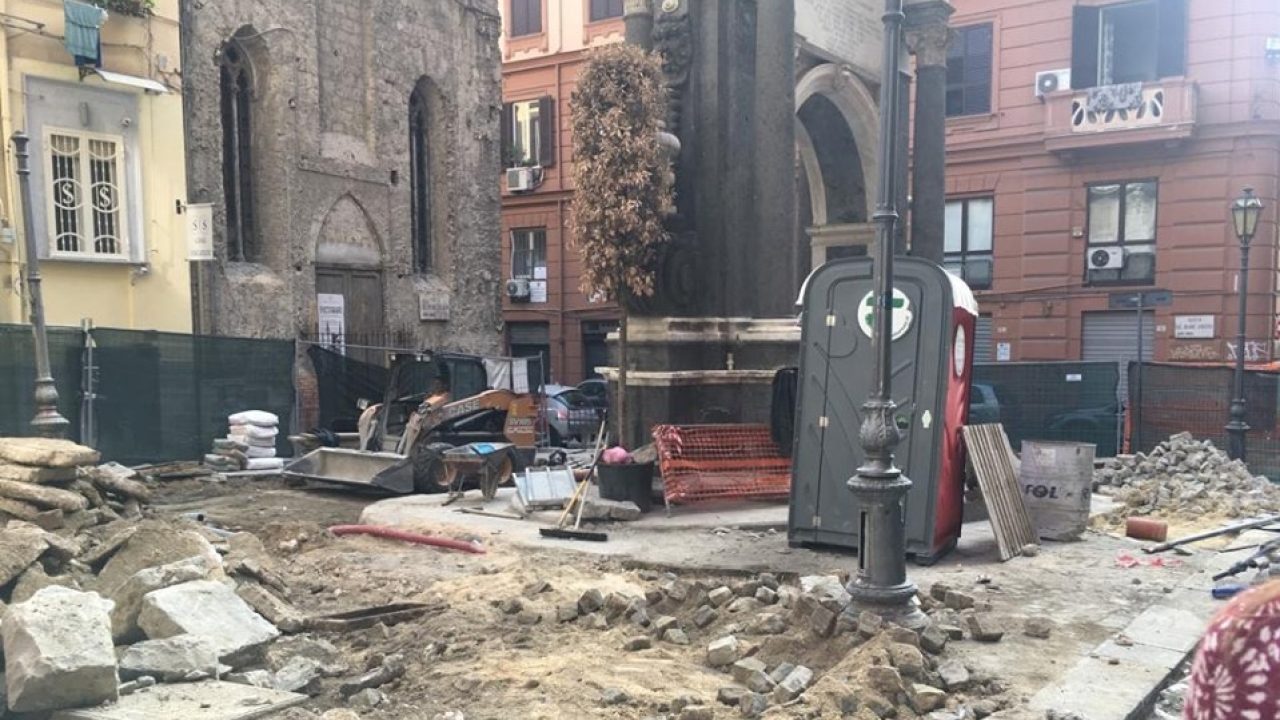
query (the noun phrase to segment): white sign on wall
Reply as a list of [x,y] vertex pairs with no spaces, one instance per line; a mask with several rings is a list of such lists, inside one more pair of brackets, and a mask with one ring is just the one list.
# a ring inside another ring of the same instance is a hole
[[212,204],[190,204],[186,205],[188,257],[188,261],[214,261]]
[[341,354],[345,354],[345,300],[343,295],[331,293],[317,293],[317,304],[318,334],[322,346]]
[[877,0],[796,0],[795,13],[795,30],[800,39],[831,59],[851,65],[867,77],[878,78],[880,74],[883,25],[881,18],[885,6]]
[[1215,315],[1175,315],[1175,339],[1212,339],[1216,336],[1215,329]]
[[1005,342],[999,342],[996,346],[996,362],[1008,362],[1011,358],[1011,343]]

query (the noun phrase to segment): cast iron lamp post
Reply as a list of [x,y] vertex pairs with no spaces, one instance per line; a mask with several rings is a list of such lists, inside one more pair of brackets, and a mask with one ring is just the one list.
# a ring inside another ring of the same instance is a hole
[[1229,413],[1229,421],[1225,427],[1228,437],[1228,454],[1233,459],[1246,460],[1246,434],[1250,427],[1245,421],[1246,402],[1244,388],[1244,373],[1246,354],[1246,325],[1249,255],[1250,245],[1255,233],[1263,205],[1255,195],[1252,188],[1244,188],[1244,194],[1232,204],[1231,213],[1235,233],[1240,245],[1240,269],[1238,287],[1238,321],[1233,390]]
[[904,627],[921,628],[927,620],[914,601],[917,587],[906,578],[904,500],[912,484],[895,465],[894,450],[900,440],[891,391],[891,353],[893,312],[894,240],[899,219],[897,178],[898,154],[898,119],[902,88],[899,77],[903,19],[903,0],[885,0],[882,76],[879,99],[880,129],[878,196],[874,219],[877,224],[878,255],[875,263],[876,299],[873,324],[874,390],[863,405],[860,438],[866,460],[847,484],[861,514],[858,560],[860,566],[848,585],[853,612],[868,610]]
[[24,132],[18,132],[11,136],[14,148],[22,209],[26,269],[27,295],[30,309],[30,321],[33,329],[36,372],[34,396],[36,409],[31,425],[37,435],[56,438],[64,437],[70,422],[57,411],[58,393],[51,373],[39,267],[37,240],[31,225],[33,215],[30,186],[30,171],[28,147],[29,138]]

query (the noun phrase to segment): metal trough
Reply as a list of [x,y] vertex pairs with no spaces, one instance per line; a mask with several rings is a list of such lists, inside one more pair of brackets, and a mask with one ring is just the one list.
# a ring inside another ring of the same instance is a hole
[[414,491],[413,466],[407,456],[396,453],[325,447],[314,450],[286,466],[282,473],[284,477],[314,483],[329,484],[352,488],[383,491],[400,494],[406,494]]

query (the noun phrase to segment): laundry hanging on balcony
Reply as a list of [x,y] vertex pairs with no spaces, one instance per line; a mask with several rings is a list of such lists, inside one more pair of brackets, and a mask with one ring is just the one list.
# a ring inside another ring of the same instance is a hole
[[101,27],[109,15],[106,11],[94,5],[76,0],[64,0],[65,34],[65,47],[77,66],[101,67]]
[[1142,90],[1144,85],[1140,82],[1108,85],[1089,88],[1087,92],[1086,111],[1096,113],[1127,110],[1135,110],[1141,106],[1143,102]]

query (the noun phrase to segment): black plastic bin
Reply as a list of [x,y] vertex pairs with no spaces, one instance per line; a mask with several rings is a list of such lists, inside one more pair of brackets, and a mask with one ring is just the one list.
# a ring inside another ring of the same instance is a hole
[[600,495],[603,499],[634,502],[642,512],[648,513],[653,508],[653,463],[610,464],[600,463],[597,468]]

